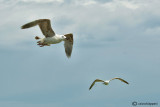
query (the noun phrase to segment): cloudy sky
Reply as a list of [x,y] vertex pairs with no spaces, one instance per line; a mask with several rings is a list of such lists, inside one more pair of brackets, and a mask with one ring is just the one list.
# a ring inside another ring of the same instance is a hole
[[[160,76],[160,11],[160,1],[158,0],[0,0],[0,39],[0,59],[0,107],[72,107],[127,107],[132,106],[132,101],[142,102],[159,103],[160,95],[159,74]],[[74,34],[74,44],[72,56],[69,60],[65,55],[63,43],[53,45],[49,47],[45,47],[41,48],[37,46],[34,37],[37,36],[43,37],[38,27],[34,27],[30,29],[21,30],[20,27],[25,23],[42,18],[49,18],[55,32],[59,34],[72,33]],[[114,81],[107,87],[97,83],[90,92],[88,89],[91,83],[97,78],[106,80],[114,77],[121,77],[128,81],[131,84],[127,85],[119,81]]]

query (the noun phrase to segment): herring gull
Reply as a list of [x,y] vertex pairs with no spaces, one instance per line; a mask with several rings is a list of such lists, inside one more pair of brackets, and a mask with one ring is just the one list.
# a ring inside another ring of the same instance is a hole
[[111,80],[117,79],[127,84],[130,84],[128,82],[121,78],[116,77],[109,80],[106,80],[106,81],[98,79],[94,80],[90,87],[89,86],[89,90],[93,87],[96,82],[103,82],[104,85],[108,85],[109,84]]
[[39,45],[41,47],[46,46],[50,46],[50,44],[56,44],[62,42],[60,41],[64,41],[64,46],[66,55],[68,58],[71,57],[72,50],[73,46],[73,34],[71,33],[62,35],[56,34],[55,33],[52,29],[51,24],[49,19],[39,19],[34,21],[33,21],[26,24],[21,27],[23,29],[24,29],[36,26],[37,25],[39,25],[39,27],[41,30],[41,31],[45,37],[43,38],[41,38],[37,36],[35,38],[37,41],[39,38],[39,42],[38,40],[37,45]]

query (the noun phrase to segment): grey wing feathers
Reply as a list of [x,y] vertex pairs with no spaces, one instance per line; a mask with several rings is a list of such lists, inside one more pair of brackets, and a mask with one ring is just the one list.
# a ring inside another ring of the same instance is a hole
[[96,82],[105,82],[103,80],[98,79],[94,80],[94,81],[89,88],[89,90],[93,87]]
[[23,29],[24,29],[36,26],[36,25],[40,25],[39,26],[44,36],[49,37],[53,37],[55,34],[56,33],[52,30],[50,20],[48,19],[38,19],[40,20],[36,20],[26,24],[21,27]]
[[73,34],[69,33],[71,34],[68,34],[64,35],[66,38],[64,42],[65,52],[68,58],[71,57],[72,50],[73,46]]
[[118,77],[111,79],[112,80],[117,79],[127,84],[130,84],[128,82],[121,78],[116,78]]
[[35,20],[35,21],[28,23],[22,26],[21,25],[21,29],[24,29],[32,27],[38,25],[38,20]]

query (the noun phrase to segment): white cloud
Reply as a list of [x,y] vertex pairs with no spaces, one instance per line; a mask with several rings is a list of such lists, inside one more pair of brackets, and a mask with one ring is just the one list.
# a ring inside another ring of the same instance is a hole
[[21,0],[24,2],[32,2],[43,3],[47,3],[56,2],[60,2],[61,3],[65,1],[63,0]]
[[131,2],[126,1],[122,1],[121,4],[128,8],[133,9],[137,9],[139,6],[138,5]]
[[150,28],[146,29],[145,33],[146,35],[155,36],[153,35],[157,36],[158,35],[159,37],[160,33],[160,26],[155,28]]
[[83,4],[86,5],[87,6],[88,5],[92,5],[97,3],[94,1],[87,1]]

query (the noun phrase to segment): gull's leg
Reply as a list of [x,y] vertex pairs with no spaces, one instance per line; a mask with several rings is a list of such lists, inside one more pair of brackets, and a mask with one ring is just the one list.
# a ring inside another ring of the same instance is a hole
[[45,46],[50,46],[50,44],[46,44]]
[[41,41],[38,41],[37,44],[38,45],[41,47],[46,46],[50,46],[50,44],[41,43]]
[[44,45],[40,45],[40,47],[44,47]]
[[41,41],[36,42],[39,44],[41,44]]
[[37,44],[38,45],[41,47],[45,46],[43,45],[45,44],[41,43],[41,41],[38,41]]

